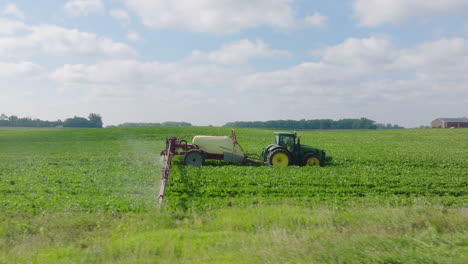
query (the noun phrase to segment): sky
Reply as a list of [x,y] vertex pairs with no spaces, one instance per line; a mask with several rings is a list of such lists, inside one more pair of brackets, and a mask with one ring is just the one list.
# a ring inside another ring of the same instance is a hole
[[326,1],[304,0],[50,0],[39,1],[23,0],[8,1],[0,0],[0,113],[49,120],[64,119],[75,116],[87,117],[89,113],[100,113],[106,126],[129,122],[187,121],[195,125],[221,125],[233,121],[293,119],[334,119],[367,117],[380,123],[390,123],[410,127],[426,126],[437,117],[468,117],[468,0],[330,0]]

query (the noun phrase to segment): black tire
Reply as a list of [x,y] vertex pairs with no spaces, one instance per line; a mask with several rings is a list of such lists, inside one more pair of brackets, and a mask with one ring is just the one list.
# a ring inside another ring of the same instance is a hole
[[[311,153],[307,154],[306,154],[305,158],[304,156],[303,165],[306,166],[321,166],[321,167],[325,166],[325,163],[318,157],[314,154]],[[316,160],[316,162],[311,162],[311,158],[312,160]]]
[[[267,164],[273,166],[283,167],[284,166],[288,166],[292,164],[292,159],[290,154],[286,149],[278,148],[279,149],[275,149],[270,152],[267,157]],[[286,161],[284,161],[285,155],[284,157],[285,154],[288,160]],[[276,155],[280,155],[280,157],[278,160],[278,156]]]
[[204,161],[204,157],[202,152],[200,150],[196,149],[188,150],[184,157],[184,163],[185,165],[194,166],[198,167],[203,165]]

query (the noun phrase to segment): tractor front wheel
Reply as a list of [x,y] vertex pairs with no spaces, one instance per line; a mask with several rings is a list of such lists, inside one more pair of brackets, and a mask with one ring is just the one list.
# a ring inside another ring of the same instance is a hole
[[277,149],[270,152],[267,158],[268,165],[271,165],[277,167],[284,167],[290,165],[291,161],[291,159],[290,155],[288,151],[284,149]]
[[304,161],[304,165],[307,166],[322,166],[322,163],[321,163],[319,158],[312,154],[309,154],[305,156]]
[[203,155],[201,151],[197,149],[191,149],[193,150],[189,150],[185,155],[184,160],[184,164],[186,165],[199,167],[200,166],[204,163],[204,159]]

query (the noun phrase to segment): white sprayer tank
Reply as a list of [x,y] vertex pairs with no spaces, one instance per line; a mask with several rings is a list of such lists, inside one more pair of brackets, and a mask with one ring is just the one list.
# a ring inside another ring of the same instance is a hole
[[238,158],[244,157],[244,153],[242,149],[239,144],[236,144],[234,140],[229,136],[195,136],[192,143],[197,146],[203,151],[214,154],[224,154],[226,157],[226,152],[229,156],[234,155],[240,157]]

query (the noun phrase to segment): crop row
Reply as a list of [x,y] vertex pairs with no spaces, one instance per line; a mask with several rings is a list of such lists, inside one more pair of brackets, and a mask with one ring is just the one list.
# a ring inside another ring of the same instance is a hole
[[199,208],[223,206],[250,199],[254,202],[259,201],[253,198],[261,198],[267,204],[269,200],[302,201],[315,201],[368,202],[409,201],[419,198],[448,205],[461,205],[466,203],[466,193],[468,180],[463,169],[433,169],[429,171],[421,168],[404,171],[379,171],[372,168],[356,168],[333,166],[322,168],[293,167],[281,168],[242,166],[206,166],[199,168],[191,168],[182,167],[173,175],[168,188],[168,199],[173,203],[184,206],[180,200],[190,201],[188,207],[194,207]]
[[[188,167],[181,165],[181,156],[175,159],[167,189],[166,198],[167,206],[172,209],[199,209],[260,203],[284,203],[305,204],[317,202],[336,203],[360,202],[385,204],[392,203],[410,203],[421,201],[449,206],[466,206],[468,181],[468,130],[402,130],[398,131],[316,131],[302,132],[302,143],[325,149],[334,158],[334,162],[325,168],[292,167],[282,168],[230,165],[219,162],[211,162],[200,168]],[[150,210],[155,207],[162,162],[158,153],[164,148],[165,137],[176,136],[190,140],[193,135],[227,135],[230,131],[226,128],[195,128],[144,128],[73,130],[0,130],[0,210],[4,212],[36,214],[61,211],[81,211],[136,212]],[[237,138],[246,152],[258,152],[272,140],[271,130],[239,129]]]

